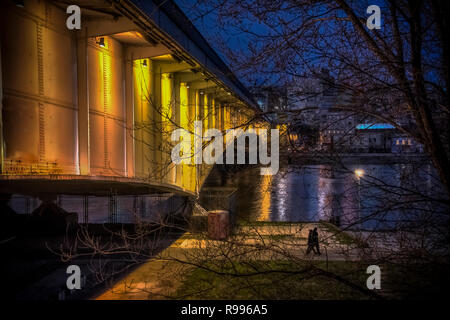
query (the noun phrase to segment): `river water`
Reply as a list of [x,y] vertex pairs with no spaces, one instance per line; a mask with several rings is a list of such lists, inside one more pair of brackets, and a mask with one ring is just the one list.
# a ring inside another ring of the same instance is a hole
[[[235,190],[236,207],[234,219],[247,221],[271,221],[304,222],[330,221],[339,226],[351,229],[366,229],[371,230],[391,229],[400,222],[417,219],[421,215],[439,211],[450,212],[449,208],[439,208],[439,204],[423,200],[427,197],[438,198],[440,192],[431,164],[409,164],[386,165],[354,164],[345,166],[313,165],[299,167],[291,166],[283,168],[274,176],[262,176],[258,167],[233,172],[227,165],[216,165],[205,183],[205,187],[226,187],[226,190]],[[57,204],[68,212],[78,212],[78,222],[97,223],[136,223],[138,215],[142,221],[158,221],[160,217],[178,207],[179,197],[164,195],[128,196],[117,196],[115,215],[111,214],[111,199],[107,197],[89,197],[62,195],[58,197]],[[39,200],[18,195],[12,197],[8,205],[18,213],[29,214],[41,204]],[[217,198],[213,198],[212,202],[219,204]]]
[[276,221],[303,222],[330,221],[342,227],[346,227],[350,229],[384,229],[391,228],[401,220],[405,220],[405,213],[410,220],[413,213],[423,212],[423,205],[419,211],[416,204],[421,198],[416,193],[429,194],[433,192],[435,179],[432,174],[432,167],[428,164],[417,165],[407,164],[379,165],[358,165],[354,164],[339,168],[328,165],[316,165],[304,166],[300,168],[291,166],[281,169],[277,175],[271,176],[260,176],[258,168],[231,173],[227,172],[225,168],[216,168],[207,180],[207,186],[220,186],[235,187],[237,194],[237,213],[238,219],[250,221]]

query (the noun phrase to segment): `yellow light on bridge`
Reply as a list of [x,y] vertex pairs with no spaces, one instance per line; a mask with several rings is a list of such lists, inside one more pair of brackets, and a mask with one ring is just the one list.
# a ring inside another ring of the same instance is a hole
[[171,104],[172,92],[172,83],[171,78],[169,73],[163,73],[161,79],[161,98],[162,110],[162,114],[165,119],[162,120],[169,120],[172,116]]
[[203,96],[204,96],[204,118],[203,116],[204,122],[204,130],[207,130],[209,127],[209,102],[208,97],[205,93]]
[[[180,83],[180,127],[185,128],[183,129],[189,130],[189,107],[188,105],[189,93],[188,89],[189,87],[187,83]],[[181,168],[182,170],[182,186],[192,191],[195,187],[195,167],[191,166],[187,164],[182,164]],[[192,157],[194,151],[193,148],[193,143],[191,143],[191,154],[183,154],[183,157]]]
[[133,75],[134,73],[135,91],[135,101],[138,103],[143,103],[148,102],[146,103],[148,106],[150,99],[150,91],[151,83],[150,70],[147,69],[149,65],[146,59],[139,59],[134,61],[134,70]]
[[[103,100],[104,110],[107,114],[111,112],[112,102],[112,87],[113,75],[114,73],[112,69],[113,64],[112,62],[112,58],[110,54],[106,52],[100,51],[98,55],[99,61],[99,67],[101,71],[102,75],[103,93]],[[103,39],[105,38],[100,38]]]
[[215,99],[213,98],[210,99],[211,103],[211,113],[210,117],[211,125],[212,128],[217,128],[216,113],[216,108]]
[[180,126],[188,130],[188,102],[188,85],[185,83],[180,83]]

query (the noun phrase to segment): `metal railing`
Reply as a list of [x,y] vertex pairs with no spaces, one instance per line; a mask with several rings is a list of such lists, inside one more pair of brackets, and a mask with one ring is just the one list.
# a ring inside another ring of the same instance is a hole
[[1,169],[1,175],[41,175],[62,174],[63,172],[62,168],[58,164],[57,162],[28,161],[18,160],[4,160]]

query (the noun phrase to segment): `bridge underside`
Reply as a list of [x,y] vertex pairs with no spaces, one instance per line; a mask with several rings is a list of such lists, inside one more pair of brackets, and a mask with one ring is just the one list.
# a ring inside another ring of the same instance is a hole
[[85,177],[77,175],[67,175],[58,177],[42,176],[33,177],[27,176],[15,176],[8,179],[7,177],[2,180],[0,184],[0,194],[17,194],[44,199],[51,199],[60,194],[65,195],[108,196],[112,194],[117,195],[134,195],[157,194],[165,194],[170,193],[188,197],[195,196],[195,193],[184,190],[174,185],[153,183],[145,181],[140,181],[136,179],[111,177]]
[[[162,4],[157,1],[145,1],[144,8],[136,6],[132,1],[70,1],[81,6],[82,23],[79,31],[68,30],[66,26],[66,1],[24,0],[24,7],[17,6],[13,0],[1,2],[0,113],[0,156],[1,160],[0,193],[47,197],[57,194],[104,195],[110,194],[135,195],[171,192],[187,196],[197,195],[212,166],[189,164],[174,165],[171,161],[171,151],[176,143],[170,140],[172,130],[180,128],[193,132],[194,121],[202,121],[203,133],[209,128],[216,128],[222,131],[245,124],[256,111],[250,95],[186,18],[173,4]],[[192,151],[186,157],[194,158]]]

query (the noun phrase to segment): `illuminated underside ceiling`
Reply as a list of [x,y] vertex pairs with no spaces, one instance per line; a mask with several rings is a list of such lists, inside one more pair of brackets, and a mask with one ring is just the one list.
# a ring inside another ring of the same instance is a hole
[[113,38],[123,43],[125,43],[131,45],[147,45],[148,43],[142,35],[142,34],[136,31],[131,31],[127,32],[119,33],[112,35],[112,39]]

